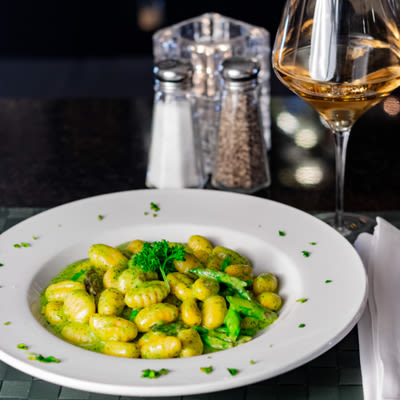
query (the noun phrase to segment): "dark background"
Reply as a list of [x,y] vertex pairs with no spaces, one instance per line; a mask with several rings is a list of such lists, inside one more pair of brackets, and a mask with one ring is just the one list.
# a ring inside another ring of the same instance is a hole
[[[0,4],[0,96],[13,97],[96,97],[145,96],[152,95],[152,36],[157,30],[202,14],[208,12],[217,12],[225,16],[267,29],[270,33],[272,44],[283,10],[284,0],[263,3],[255,0],[248,0],[244,3],[221,0],[184,1],[180,0],[130,0],[101,2],[87,1],[44,1],[39,2],[2,0]],[[290,93],[272,76],[271,89],[286,94]]]
[[[151,56],[151,35],[155,30],[207,12],[215,12],[253,24],[264,27],[272,33],[276,31],[285,0],[278,0],[264,3],[256,0],[247,0],[245,4],[237,1],[215,0],[188,1],[176,0],[132,0],[99,2],[87,1],[58,1],[50,2],[1,0],[0,5],[0,56],[5,57],[88,57]],[[143,12],[152,8],[161,17],[157,22],[145,24]]]

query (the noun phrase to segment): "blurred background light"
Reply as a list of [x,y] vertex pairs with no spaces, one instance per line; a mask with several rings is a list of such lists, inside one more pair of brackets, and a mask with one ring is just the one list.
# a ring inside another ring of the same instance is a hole
[[139,28],[144,31],[153,31],[159,28],[163,25],[165,18],[165,0],[141,0],[137,2],[137,23]]
[[305,163],[297,167],[294,174],[295,180],[303,186],[312,186],[320,184],[323,179],[324,175],[322,167],[319,162],[308,162],[310,163]]
[[386,113],[390,116],[396,116],[400,111],[400,102],[398,98],[394,96],[389,96],[383,103],[383,108]]
[[286,111],[283,111],[278,114],[277,118],[276,123],[279,128],[286,133],[291,134],[293,134],[298,130],[299,126],[299,122],[297,118],[297,117]]
[[305,149],[310,149],[316,146],[318,142],[318,136],[314,129],[308,128],[302,128],[304,129],[300,129],[297,133],[296,131],[294,139],[296,145]]

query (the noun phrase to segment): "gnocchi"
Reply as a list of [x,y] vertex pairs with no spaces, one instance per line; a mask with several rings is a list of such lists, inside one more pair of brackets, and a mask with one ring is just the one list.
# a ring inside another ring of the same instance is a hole
[[255,277],[251,260],[231,248],[213,245],[205,236],[196,234],[189,237],[186,243],[161,241],[151,242],[135,239],[115,247],[100,243],[90,246],[87,258],[71,264],[52,279],[41,295],[42,313],[50,329],[68,342],[87,349],[115,357],[157,359],[192,357],[237,346],[251,339],[255,334],[275,321],[282,306],[278,277],[267,271]]

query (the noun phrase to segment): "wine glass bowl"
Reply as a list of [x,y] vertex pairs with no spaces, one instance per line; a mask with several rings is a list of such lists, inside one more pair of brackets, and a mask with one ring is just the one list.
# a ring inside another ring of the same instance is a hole
[[394,0],[288,0],[276,36],[272,56],[272,65],[274,71],[283,84],[311,105],[328,124],[335,137],[336,179],[336,209],[334,213],[324,214],[321,218],[339,231],[343,235],[353,240],[358,233],[370,229],[374,222],[363,216],[345,214],[343,209],[344,189],[344,176],[347,144],[352,126],[365,112],[378,103],[400,85],[400,26],[399,9]]

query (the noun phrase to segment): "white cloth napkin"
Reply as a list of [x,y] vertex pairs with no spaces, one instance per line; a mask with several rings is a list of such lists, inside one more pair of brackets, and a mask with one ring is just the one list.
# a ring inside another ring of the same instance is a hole
[[366,267],[368,276],[369,286],[368,303],[365,311],[358,324],[358,331],[362,379],[364,395],[364,400],[389,400],[400,399],[400,230],[378,216],[376,226],[373,235],[364,233],[359,236],[354,244]]

